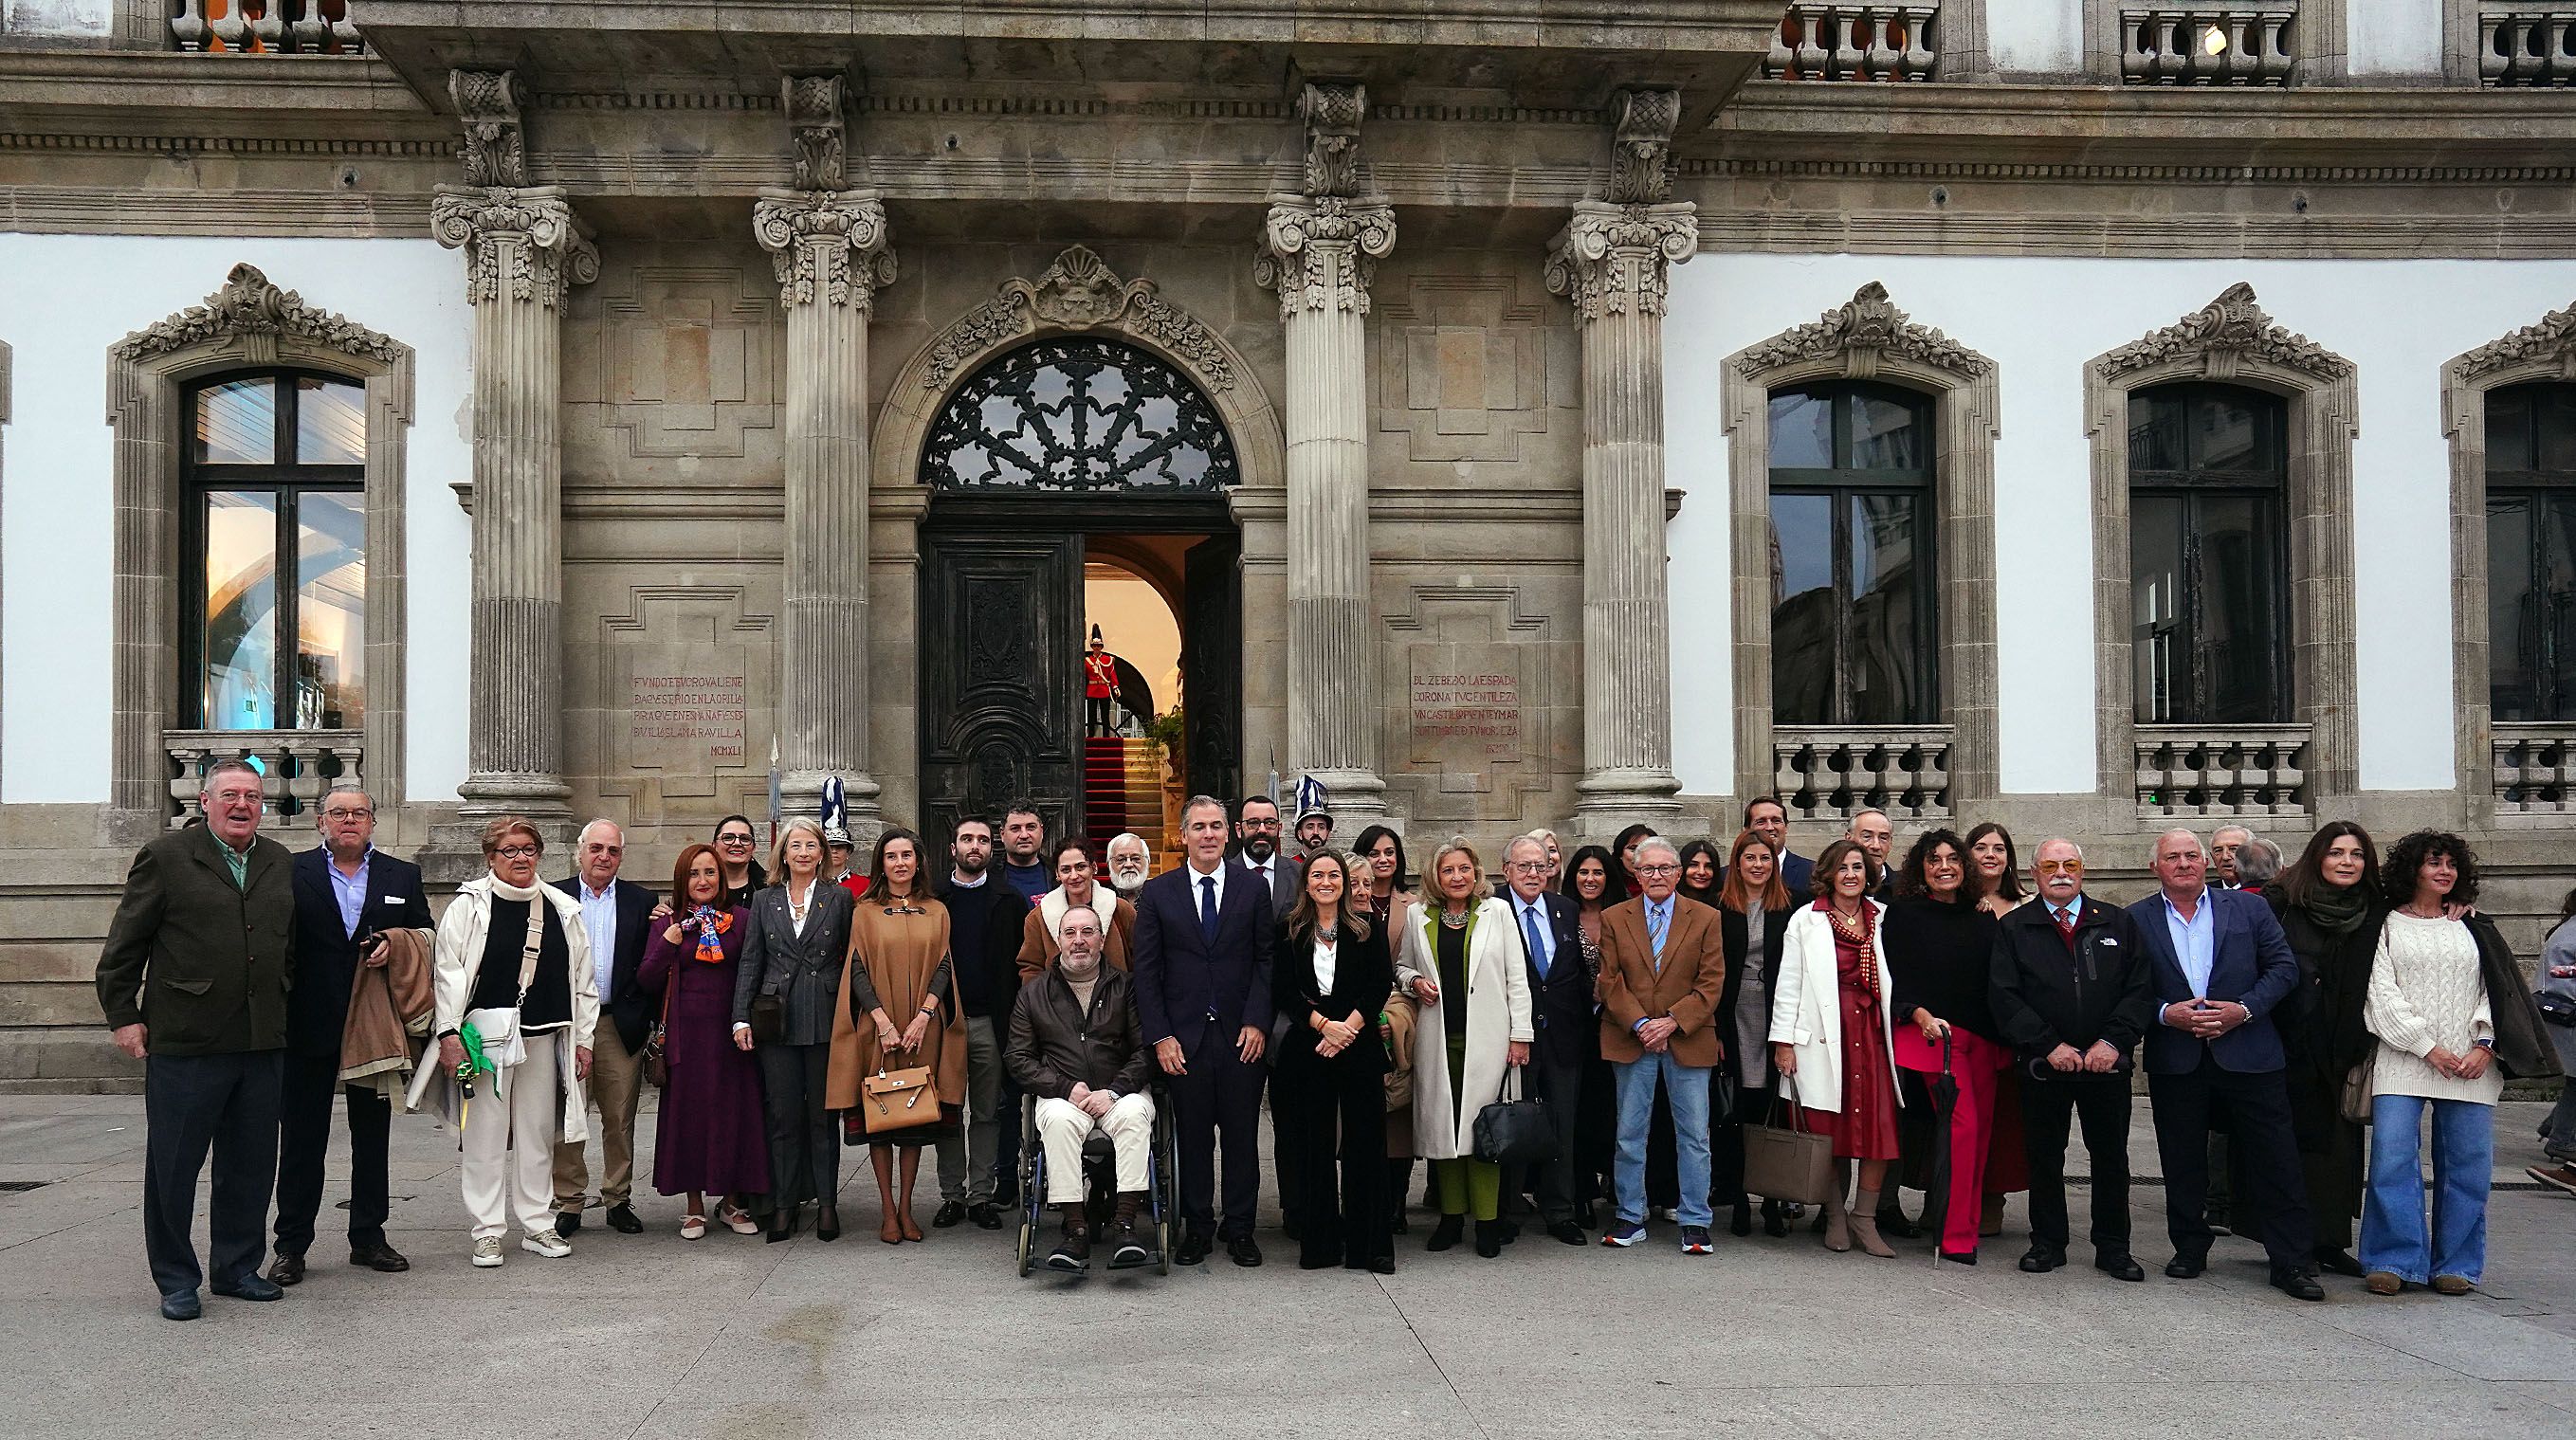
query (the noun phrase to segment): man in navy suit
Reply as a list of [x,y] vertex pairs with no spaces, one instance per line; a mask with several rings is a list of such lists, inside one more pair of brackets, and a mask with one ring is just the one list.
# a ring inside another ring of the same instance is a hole
[[1556,1134],[1556,1158],[1538,1169],[1536,1194],[1547,1233],[1568,1245],[1584,1245],[1588,1239],[1577,1221],[1573,1180],[1579,1154],[1576,1133],[1583,1070],[1599,1057],[1594,974],[1584,963],[1575,903],[1548,888],[1550,867],[1544,842],[1532,834],[1510,840],[1503,855],[1515,939],[1524,959],[1533,1000],[1534,1041],[1530,1052],[1537,1093],[1547,1098]]
[[1783,803],[1774,795],[1762,795],[1750,800],[1745,807],[1745,827],[1764,838],[1777,856],[1782,881],[1794,900],[1803,902],[1811,899],[1812,859],[1792,854],[1787,847],[1787,814]]
[[2165,1273],[2177,1279],[2201,1274],[2214,1235],[2206,1219],[2209,1141],[2213,1111],[2223,1116],[2247,1171],[2275,1287],[2304,1301],[2324,1298],[2313,1269],[2313,1234],[2288,1106],[2285,1052],[2270,1014],[2298,983],[2297,962],[2271,909],[2257,897],[2207,885],[2207,855],[2194,833],[2177,828],[2158,837],[2153,864],[2161,891],[2128,907],[2147,952],[2159,1011],[2146,1033],[2145,1056],[2158,1145],[2166,1176],[2168,1228],[2176,1253]]
[[[1130,963],[1143,1033],[1172,1092],[1180,1155],[1181,1206],[1186,1228],[1175,1259],[1181,1264],[1199,1264],[1220,1238],[1237,1266],[1258,1266],[1262,1256],[1252,1234],[1259,1184],[1259,1126],[1264,1052],[1271,1020],[1270,977],[1276,927],[1271,893],[1225,859],[1227,807],[1212,797],[1189,800],[1182,817],[1186,863],[1147,882],[1138,893]],[[1224,1156],[1223,1222],[1214,1223],[1215,1154],[1221,1133]]]
[[[606,1207],[606,1224],[622,1233],[639,1233],[643,1226],[631,1207],[634,1127],[643,1081],[641,1055],[657,1012],[658,997],[645,992],[638,982],[640,964],[659,902],[655,891],[622,878],[623,832],[614,822],[598,818],[584,827],[577,840],[575,875],[552,883],[579,905],[594,965],[602,1021],[594,1034],[592,1067],[585,1083],[590,1101],[599,1110],[603,1157],[601,1201]],[[558,1142],[552,1165],[556,1232],[567,1238],[578,1230],[588,1201],[586,1147],[583,1142]]]
[[294,973],[288,1000],[287,1049],[281,1095],[274,1259],[267,1278],[282,1286],[302,1280],[323,1190],[333,1097],[345,1091],[351,1162],[348,1232],[352,1264],[390,1274],[408,1270],[408,1261],[387,1242],[390,1101],[381,1092],[340,1084],[345,1019],[357,970],[380,954],[385,930],[432,928],[433,922],[417,865],[373,850],[374,803],[363,790],[347,787],[330,790],[319,804],[322,845],[293,857]]

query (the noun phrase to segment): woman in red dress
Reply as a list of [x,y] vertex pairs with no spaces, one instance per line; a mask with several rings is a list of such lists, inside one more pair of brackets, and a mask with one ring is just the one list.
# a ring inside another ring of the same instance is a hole
[[1778,1069],[1803,1110],[1807,1129],[1831,1136],[1837,1162],[1858,1161],[1858,1193],[1845,1202],[1846,1168],[1838,1163],[1835,1193],[1827,1200],[1826,1248],[1846,1252],[1855,1240],[1871,1256],[1894,1258],[1876,1227],[1875,1216],[1890,1162],[1898,1158],[1896,1066],[1888,1018],[1887,981],[1879,953],[1882,905],[1869,898],[1869,858],[1855,842],[1838,839],[1819,856],[1812,873],[1818,899],[1792,918],[1785,936],[1770,1035]]

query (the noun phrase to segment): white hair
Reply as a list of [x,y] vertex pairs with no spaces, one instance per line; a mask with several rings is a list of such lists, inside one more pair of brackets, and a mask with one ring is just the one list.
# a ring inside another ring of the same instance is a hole
[[1151,859],[1151,846],[1140,836],[1132,832],[1122,832],[1107,841],[1104,854],[1114,853],[1122,842],[1133,842],[1144,854],[1149,863]]
[[1535,849],[1544,857],[1545,851],[1545,842],[1533,835],[1525,834],[1514,838],[1507,843],[1503,856],[1504,860],[1508,862],[1512,854],[1524,847]]
[[603,826],[615,832],[622,846],[623,836],[622,828],[615,822],[603,817],[595,819],[585,824],[577,837],[576,845],[586,845],[593,831]]
[[2083,849],[2076,841],[2063,837],[2050,837],[2040,842],[2039,846],[2032,852],[2034,862],[2051,845],[2062,845],[2073,851],[2076,859],[2081,863],[2085,860]]
[[2160,834],[2157,838],[2155,848],[2157,852],[2161,852],[2166,842],[2178,836],[2191,841],[2194,848],[2205,860],[2209,854],[2207,849],[2195,832],[2185,827],[2175,827]]
[[1660,836],[1648,836],[1641,839],[1636,846],[1637,859],[1642,864],[1649,850],[1659,850],[1678,864],[1679,860],[1678,849],[1671,841]]

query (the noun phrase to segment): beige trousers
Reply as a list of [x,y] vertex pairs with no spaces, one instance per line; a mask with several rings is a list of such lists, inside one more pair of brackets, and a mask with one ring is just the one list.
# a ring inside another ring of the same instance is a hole
[[1114,1145],[1117,1192],[1138,1193],[1146,1189],[1148,1152],[1155,1112],[1150,1095],[1135,1093],[1121,1096],[1098,1121],[1067,1100],[1048,1098],[1038,1099],[1033,1120],[1046,1157],[1047,1203],[1060,1205],[1085,1199],[1081,1155],[1085,1143],[1095,1131],[1108,1134]]
[[557,1071],[564,1031],[543,1031],[525,1035],[526,1060],[486,1079],[467,1103],[463,1137],[462,1192],[476,1239],[506,1237],[513,1215],[522,1231],[552,1230],[549,1172],[563,1113]]
[[[633,1176],[635,1122],[644,1080],[640,1059],[625,1046],[614,1024],[603,1014],[594,1035],[593,1064],[587,1087],[589,1102],[597,1109],[604,1160],[600,1199],[611,1207],[629,1203]],[[552,1170],[554,1210],[578,1212],[585,1206],[588,1177],[585,1143],[565,1142],[556,1145]]]

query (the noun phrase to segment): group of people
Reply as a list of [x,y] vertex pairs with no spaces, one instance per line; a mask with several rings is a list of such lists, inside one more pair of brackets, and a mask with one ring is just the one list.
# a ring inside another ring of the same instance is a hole
[[[1811,1205],[1825,1248],[1885,1257],[1916,1229],[1893,1202],[1900,1182],[1928,1190],[1926,1226],[1943,1258],[1973,1265],[2011,1190],[2030,1189],[2027,1272],[2062,1267],[2071,1243],[2062,1167],[2072,1126],[2090,1151],[2093,1263],[2136,1281],[2126,1188],[2131,1068],[2146,1065],[2177,1277],[2208,1264],[2213,1186],[2229,1195],[2228,1225],[2262,1238],[2278,1288],[2317,1300],[2319,1268],[2459,1294],[2481,1279],[2492,1112],[2502,1077],[2559,1074],[2553,1038],[2513,956],[2477,909],[2476,859],[2456,836],[2418,832],[2381,855],[2357,825],[2329,823],[2286,870],[2258,836],[2173,831],[2155,842],[2157,891],[2122,909],[2087,895],[2082,850],[2052,838],[2024,872],[2001,825],[1925,831],[1899,861],[1888,816],[1866,809],[1812,860],[1788,849],[1786,807],[1759,797],[1724,851],[1635,828],[1567,855],[1546,830],[1509,841],[1496,894],[1483,856],[1461,839],[1437,847],[1416,879],[1397,833],[1373,824],[1341,851],[1320,807],[1296,815],[1292,850],[1275,801],[1192,798],[1181,812],[1182,863],[1157,875],[1142,838],[1047,843],[1033,806],[953,824],[943,864],[911,830],[885,829],[860,873],[838,825],[785,821],[764,864],[745,816],[679,853],[666,895],[622,877],[623,834],[605,819],[580,830],[572,875],[543,882],[544,835],[520,818],[486,828],[483,873],[433,923],[418,867],[372,849],[373,803],[355,788],[322,797],[322,846],[298,856],[259,834],[261,777],[233,762],[208,771],[196,823],[140,851],[100,961],[97,988],[118,1045],[147,1064],[146,1248],[166,1316],[193,1319],[205,1279],[189,1236],[199,1171],[213,1152],[212,1289],[264,1301],[305,1278],[335,1092],[348,1096],[351,1263],[384,1272],[408,1268],[384,1236],[391,1101],[444,1113],[458,1129],[474,1265],[567,1254],[589,1208],[633,1234],[634,1128],[644,1086],[661,1085],[652,1185],[684,1200],[680,1234],[735,1233],[839,1238],[840,1147],[868,1147],[885,1244],[922,1240],[913,1200],[922,1148],[936,1154],[937,1227],[1000,1228],[1017,1195],[1024,1099],[1061,1229],[1044,1263],[1062,1271],[1147,1264],[1148,1150],[1162,1108],[1178,1144],[1176,1262],[1255,1265],[1265,1092],[1281,1213],[1301,1265],[1392,1272],[1417,1159],[1428,1169],[1429,1248],[1499,1256],[1529,1221],[1563,1243],[1634,1247],[1660,1216],[1701,1256],[1725,1207],[1733,1234],[1785,1236]],[[1755,1194],[1747,1132],[1782,1125],[1833,1161],[1811,1193]],[[1506,1165],[1479,1138],[1481,1117],[1533,1098],[1551,1159]],[[2553,1118],[2549,1152],[2575,1194],[2576,1097]],[[1095,1135],[1109,1141],[1108,1204],[1091,1204],[1081,1154]],[[2435,1146],[2430,1214],[2415,1156],[2428,1113]],[[593,1194],[586,1160],[595,1110],[606,1167]],[[891,1093],[936,1107],[888,1121]],[[273,1178],[274,1260],[259,1269]]]

